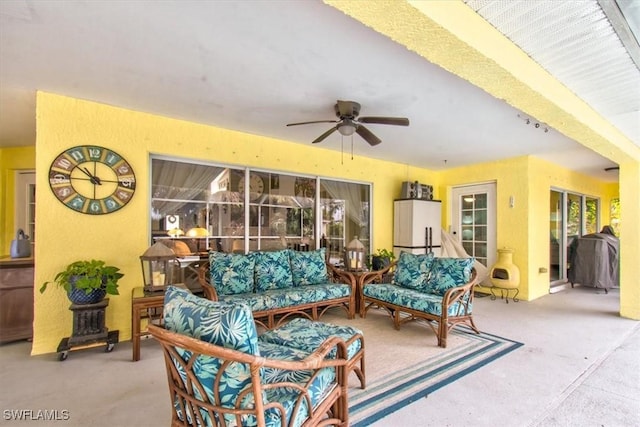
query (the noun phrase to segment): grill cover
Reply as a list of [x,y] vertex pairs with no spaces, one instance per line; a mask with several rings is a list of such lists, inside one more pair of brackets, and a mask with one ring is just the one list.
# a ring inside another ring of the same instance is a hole
[[608,234],[600,233],[594,233],[575,239],[571,244],[569,248],[569,254],[570,268],[568,272],[568,279],[572,284],[578,283],[584,286],[607,289],[619,286],[619,241],[617,237]]

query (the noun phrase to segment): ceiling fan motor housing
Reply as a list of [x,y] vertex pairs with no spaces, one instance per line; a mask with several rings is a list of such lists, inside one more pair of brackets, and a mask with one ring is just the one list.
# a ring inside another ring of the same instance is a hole
[[[337,117],[341,119],[345,118],[354,119],[358,117],[360,110],[361,106],[359,103],[351,101],[338,101],[334,107]],[[350,111],[340,111],[340,102],[343,106],[348,104],[350,107]]]

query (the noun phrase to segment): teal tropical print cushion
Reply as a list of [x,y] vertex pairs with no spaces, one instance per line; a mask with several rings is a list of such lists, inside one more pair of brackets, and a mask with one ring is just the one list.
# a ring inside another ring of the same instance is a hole
[[[358,334],[362,335],[361,331],[350,326],[338,325],[322,322],[312,321],[305,318],[296,318],[284,325],[261,334],[258,339],[261,346],[263,342],[268,342],[311,352],[315,351],[325,340],[332,336],[337,336],[346,342]],[[359,338],[351,343],[347,350],[347,358],[350,359],[361,349],[363,344]],[[337,353],[335,347],[328,355],[331,357],[335,357]]]
[[[228,304],[206,300],[180,288],[169,286],[166,291],[163,310],[164,326],[167,330],[196,338],[217,345],[255,355],[259,355],[257,334],[252,314],[249,308],[242,304]],[[238,396],[246,389],[251,389],[251,374],[248,364],[233,362],[221,374],[220,402],[221,406],[232,407],[237,406]],[[207,356],[199,356],[193,367],[193,371],[200,381],[208,398],[213,402],[214,396],[214,382],[223,364],[223,360]],[[190,360],[193,354],[187,349],[175,347],[176,352],[184,360]],[[253,406],[253,397],[250,392],[242,401],[241,406],[248,408]],[[180,364],[174,363],[186,385],[186,372],[181,371]],[[195,396],[204,400],[199,391],[194,389]],[[229,417],[228,422],[232,422],[234,417]]]
[[325,258],[326,248],[322,248],[311,252],[290,251],[290,257],[292,277],[294,286],[299,286],[320,284],[329,282]]
[[209,300],[192,294],[187,290],[169,285],[165,293],[163,314],[164,320],[164,327],[168,330],[199,339],[217,345],[255,355],[259,355],[258,348],[257,333],[250,308],[246,305],[237,303],[231,304]]
[[272,289],[281,289],[293,287],[293,282],[289,254],[290,250],[280,250],[282,251],[264,252],[256,252],[252,254],[255,256],[255,283],[257,292],[261,292]]
[[450,289],[459,286],[466,284],[470,280],[473,267],[475,262],[475,258],[435,258],[431,273],[428,282],[428,292],[442,296]]
[[402,252],[399,258],[394,275],[392,283],[405,288],[417,290],[426,290],[429,277],[430,276],[434,259],[433,253],[425,254],[414,254]]
[[[372,284],[364,287],[362,295],[372,298],[394,304],[414,310],[439,316],[442,316],[442,296],[415,290],[404,288],[391,284]],[[472,305],[469,300],[471,293],[467,293],[460,301],[450,305],[447,311],[449,316],[454,316],[458,315],[466,309],[468,313],[472,313]]]
[[211,283],[215,288],[218,295],[231,295],[254,292],[254,270],[255,262],[253,254],[234,254],[211,251],[209,255],[210,263],[210,275]]
[[[296,384],[302,387],[306,387],[308,391],[311,405],[314,408],[321,403],[328,390],[335,386],[336,375],[334,368],[324,368],[317,371],[307,370],[291,371],[267,367],[263,368],[262,377],[267,384],[285,383]],[[280,402],[285,409],[287,421],[286,425],[298,427],[307,419],[310,412],[307,399],[301,399],[299,407],[295,407],[300,397],[300,390],[291,386],[281,387],[266,389],[267,402]],[[262,356],[272,359],[299,361],[307,357],[310,353],[306,351],[268,342],[260,343]]]

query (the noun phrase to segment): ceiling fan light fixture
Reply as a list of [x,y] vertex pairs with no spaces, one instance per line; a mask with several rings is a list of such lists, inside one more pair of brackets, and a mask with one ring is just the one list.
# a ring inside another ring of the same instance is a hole
[[352,122],[344,122],[339,124],[338,123],[337,128],[340,134],[344,136],[350,136],[354,134],[356,130],[356,125]]

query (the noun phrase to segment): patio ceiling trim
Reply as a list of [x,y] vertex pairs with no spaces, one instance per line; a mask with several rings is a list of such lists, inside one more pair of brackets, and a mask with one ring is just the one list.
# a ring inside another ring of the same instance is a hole
[[339,10],[370,28],[388,37],[431,62],[468,81],[518,109],[548,124],[586,147],[619,164],[640,161],[640,147],[636,145],[599,114],[530,58],[520,49],[470,8],[460,1],[435,2],[415,1],[384,1],[368,2],[337,0],[322,0],[327,4]]

